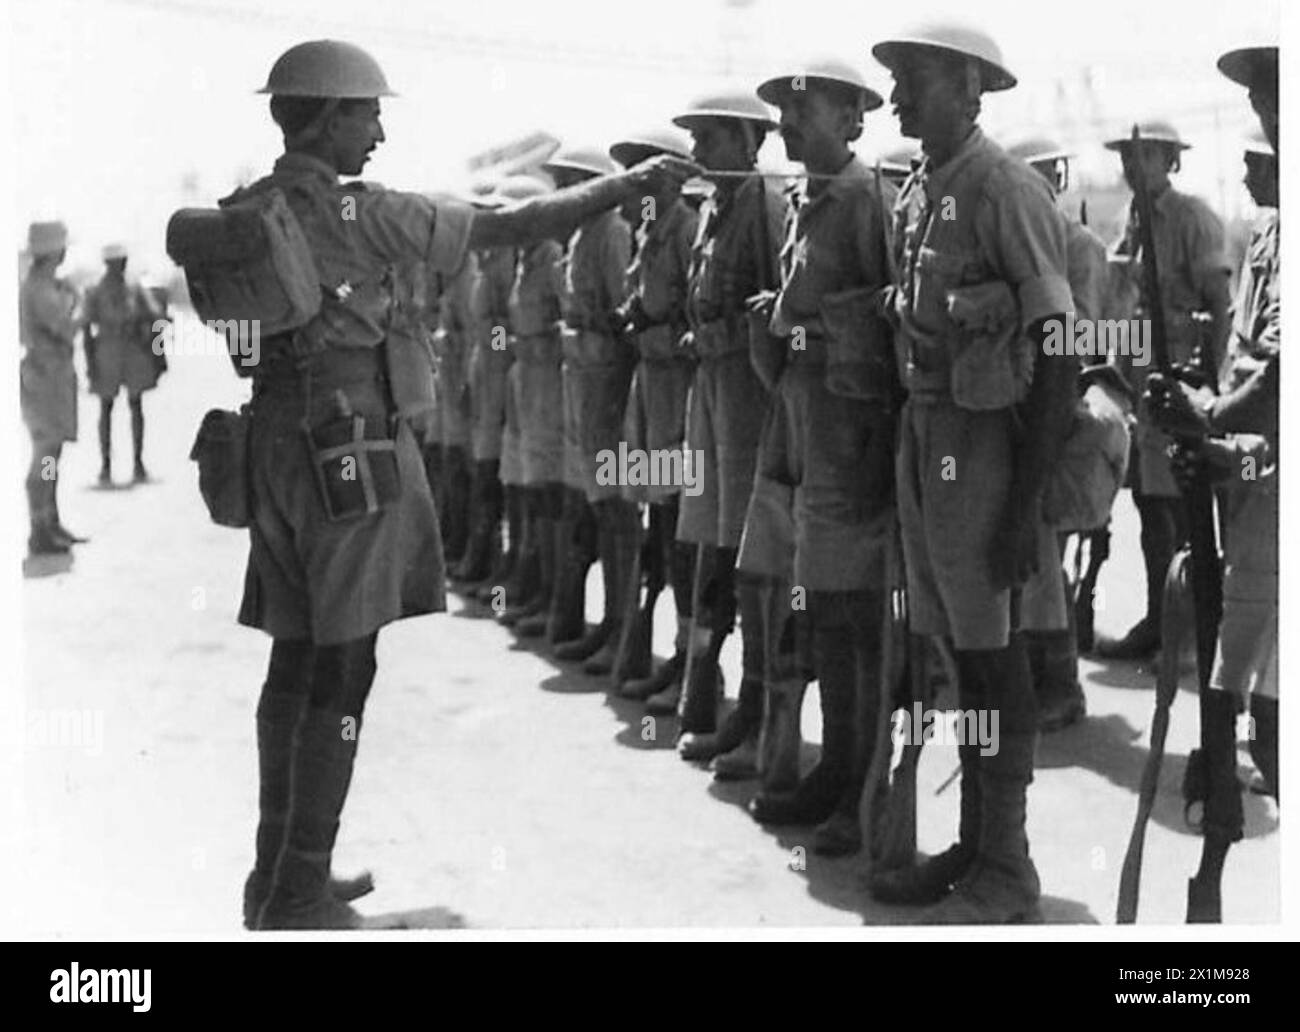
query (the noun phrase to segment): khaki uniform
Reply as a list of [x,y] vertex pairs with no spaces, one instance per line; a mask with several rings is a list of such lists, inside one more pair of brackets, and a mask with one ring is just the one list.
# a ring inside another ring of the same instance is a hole
[[616,338],[612,330],[613,314],[625,297],[625,277],[631,254],[631,230],[616,210],[610,210],[585,221],[569,240],[561,305],[564,324],[562,335],[565,464],[564,485],[582,492],[589,503],[618,497],[621,490],[617,484],[598,485],[596,478],[598,452],[617,449],[635,357],[629,344]]
[[72,285],[51,273],[47,275],[33,268],[24,279],[20,293],[20,337],[24,350],[20,368],[22,415],[34,442],[50,446],[77,439],[77,380],[73,362],[78,294]]
[[[827,296],[854,289],[883,287],[889,280],[884,223],[896,192],[892,184],[881,184],[886,208],[882,210],[874,174],[856,157],[814,198],[796,195],[781,256],[782,285],[771,321],[771,333],[786,340],[784,367],[779,375],[761,447],[738,566],[743,571],[779,577],[790,562],[789,532],[793,524],[793,581],[810,591],[854,591],[878,586],[881,579],[884,536],[893,507],[893,440],[886,407],[833,392],[827,387],[828,333],[820,308]],[[887,399],[897,385],[892,383],[883,390]]]
[[[250,434],[251,548],[239,622],[265,630],[274,637],[330,645],[363,638],[395,619],[445,609],[441,542],[432,498],[417,445],[406,421],[397,420],[379,347],[386,342],[393,313],[393,266],[424,261],[433,274],[451,274],[463,263],[473,213],[468,206],[431,202],[419,195],[339,182],[331,167],[305,154],[289,153],[278,159],[271,176],[248,189],[281,186],[304,231],[324,283],[349,284],[350,290],[325,295],[320,313],[294,335],[296,344],[311,352],[304,368],[282,352],[286,338],[264,340],[263,361],[255,371]],[[335,414],[340,395],[355,414],[394,425],[399,494],[378,512],[329,520],[318,492],[312,454],[304,445],[302,422],[317,425]],[[344,195],[354,198],[356,219],[340,220],[338,215]]]
[[[1153,203],[1153,234],[1157,253],[1170,362],[1187,363],[1203,338],[1193,313],[1207,311],[1212,296],[1228,278],[1222,223],[1202,200],[1169,187]],[[1139,404],[1135,437],[1137,490],[1141,495],[1173,498],[1179,495],[1166,452],[1171,440],[1152,424],[1144,402]],[[1140,242],[1134,214],[1123,236],[1113,249],[1117,264],[1115,299],[1117,319],[1146,318],[1150,309],[1140,263]],[[1127,356],[1117,356],[1115,362],[1141,397],[1155,361],[1137,368]],[[1223,355],[1215,352],[1211,358],[1221,367]]]
[[[692,248],[700,216],[679,199],[664,216],[645,222],[638,231],[639,242],[637,257],[628,275],[634,289],[634,307],[644,325],[635,337],[639,360],[635,370],[626,411],[623,435],[630,449],[652,451],[684,448],[686,408],[695,362],[680,348],[680,339],[686,328],[685,303]],[[624,486],[624,498],[640,502],[658,502],[681,491],[674,485],[640,486]]]
[[[1246,702],[1252,693],[1273,698],[1278,696],[1278,585],[1279,481],[1277,426],[1260,425],[1258,434],[1241,434],[1228,438],[1237,454],[1233,464],[1234,474],[1250,469],[1255,478],[1233,475],[1221,493],[1225,535],[1222,621],[1211,683],[1217,688],[1238,692]],[[1278,214],[1274,211],[1263,217],[1252,236],[1238,289],[1223,381],[1226,391],[1255,376],[1264,363],[1276,360],[1280,341],[1280,275]]]
[[468,448],[470,441],[471,412],[468,371],[469,357],[474,342],[474,320],[471,303],[478,272],[478,257],[472,253],[467,256],[461,269],[447,278],[445,292],[440,303],[440,327],[435,337],[434,346],[437,363],[437,392],[439,415],[439,443],[448,448]]
[[508,370],[515,359],[508,345],[507,331],[509,299],[515,276],[517,253],[513,246],[490,249],[480,255],[479,270],[472,296],[473,340],[469,362],[469,376],[472,419],[471,444],[474,461],[500,459],[505,418]]
[[518,275],[510,298],[509,311],[515,361],[509,372],[510,395],[501,475],[506,483],[507,466],[518,462],[519,482],[529,487],[562,482],[564,468],[562,355],[559,325],[560,295],[563,288],[562,245],[548,239],[531,247],[521,258]]
[[[937,170],[925,162],[904,187],[895,209],[901,283],[895,302],[899,326],[896,341],[908,399],[902,413],[897,471],[898,510],[906,565],[911,629],[918,633],[950,636],[959,651],[1005,648],[1010,630],[1010,592],[992,584],[989,551],[1009,501],[1018,426],[1013,405],[1026,397],[1036,355],[1023,331],[1039,319],[1071,309],[1065,221],[1056,209],[1048,186],[1032,169],[1007,155],[976,127],[954,156]],[[1044,524],[1039,535],[1039,568],[1060,569],[1056,537]],[[1060,609],[1052,626],[1065,627],[1064,590],[1057,591]]]
[[92,392],[102,398],[113,399],[123,386],[132,397],[156,386],[159,372],[158,360],[152,352],[152,342],[157,334],[153,328],[154,321],[163,318],[163,314],[145,290],[137,284],[112,275],[106,275],[87,292],[83,321],[92,331],[94,342],[94,366],[90,384]]
[[[766,266],[766,252],[781,239],[784,205],[780,192],[767,188],[760,176],[743,180],[729,196],[716,193],[702,205],[700,225],[693,248],[687,304],[688,323],[700,362],[693,379],[687,414],[687,448],[702,455],[698,471],[703,489],[699,495],[682,494],[677,536],[682,541],[726,548],[739,546],[754,481],[757,454],[771,399],[750,362],[745,300],[763,289],[775,289],[774,275]],[[759,219],[767,218],[766,231]]]

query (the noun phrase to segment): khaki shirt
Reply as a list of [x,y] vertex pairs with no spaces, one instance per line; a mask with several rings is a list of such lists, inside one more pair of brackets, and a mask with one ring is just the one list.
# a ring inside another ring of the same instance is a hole
[[617,210],[610,210],[594,216],[583,222],[570,238],[565,264],[562,309],[564,321],[570,329],[609,333],[613,327],[613,314],[626,297],[626,273],[631,257],[631,230]]
[[510,329],[520,341],[547,333],[553,328],[560,315],[560,295],[563,289],[562,246],[554,240],[544,240],[534,245],[522,255],[509,301]]
[[[949,292],[957,288],[1003,283],[1012,291],[1022,332],[1044,317],[1066,313],[1073,305],[1068,273],[1066,224],[1044,179],[1026,164],[1010,156],[976,127],[955,154],[938,169],[927,156],[901,190],[895,208],[895,244],[900,281],[895,307],[900,323],[899,342],[907,351],[909,366],[920,371],[944,371],[952,361],[952,350],[962,334],[949,315]],[[1019,362],[1032,368],[1032,356],[1021,355]]]
[[669,325],[684,331],[686,297],[692,250],[700,219],[699,215],[678,198],[663,217],[645,221],[637,231],[637,256],[627,274],[631,289],[649,325]]
[[763,290],[778,288],[777,249],[782,238],[785,203],[780,191],[766,184],[759,175],[741,181],[731,193],[718,191],[702,205],[698,231],[693,245],[686,310],[689,323],[702,356],[748,348],[745,308],[745,299]]
[[76,289],[64,279],[51,273],[43,274],[33,267],[24,280],[20,293],[20,340],[28,355],[39,360],[72,360],[75,337],[78,325],[77,311],[78,297]]
[[790,336],[795,326],[802,326],[811,337],[823,336],[819,306],[826,295],[858,287],[880,287],[890,281],[884,221],[895,200],[897,189],[883,177],[878,193],[874,172],[855,156],[815,197],[808,198],[804,189],[795,193],[780,258],[782,286],[774,308],[771,330],[777,336]]
[[[1187,363],[1200,340],[1193,313],[1210,311],[1214,299],[1226,290],[1229,272],[1222,222],[1202,200],[1169,187],[1152,203],[1154,245],[1156,249],[1170,360],[1175,363]],[[1115,317],[1124,319],[1145,318],[1151,309],[1142,272],[1141,251],[1135,208],[1132,204],[1126,230],[1111,250],[1118,267]],[[1135,387],[1141,388],[1154,364],[1142,370],[1135,369],[1125,356],[1119,355],[1116,364],[1128,374]],[[1221,365],[1222,354],[1215,354],[1216,365]]]
[[1280,349],[1281,279],[1279,250],[1280,226],[1278,210],[1271,210],[1262,217],[1254,229],[1244,261],[1234,307],[1231,332],[1221,386],[1226,390],[1234,389]]
[[310,155],[293,152],[279,157],[270,176],[245,189],[252,192],[270,186],[281,187],[308,240],[325,291],[321,311],[299,332],[317,348],[373,348],[384,342],[393,312],[393,266],[412,262],[425,262],[434,273],[452,273],[464,262],[473,216],[472,206],[449,201],[433,201],[419,194],[396,191],[361,182],[340,183],[334,169]]
[[1105,317],[1108,274],[1105,245],[1093,231],[1078,222],[1067,218],[1067,256],[1068,276],[1077,319],[1099,320]]
[[149,345],[153,338],[152,322],[164,316],[155,302],[139,284],[106,274],[86,295],[82,322],[86,327],[94,326],[94,339],[110,343],[116,342]]

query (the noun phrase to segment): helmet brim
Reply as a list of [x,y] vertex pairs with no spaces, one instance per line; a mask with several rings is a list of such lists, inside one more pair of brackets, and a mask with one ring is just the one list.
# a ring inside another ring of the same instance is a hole
[[672,118],[673,124],[690,131],[701,126],[719,121],[741,121],[748,122],[764,132],[769,132],[777,128],[777,123],[771,119],[720,109],[699,109]]
[[1016,87],[1018,80],[1009,70],[987,59],[960,49],[930,40],[903,37],[880,42],[872,47],[871,53],[880,63],[891,70],[906,62],[908,55],[919,50],[938,52],[976,61],[981,69],[981,87],[984,92],[996,92]]
[[869,86],[839,77],[816,73],[796,71],[788,75],[779,76],[768,79],[758,86],[756,93],[760,99],[770,106],[779,106],[781,100],[793,91],[792,81],[797,78],[810,82],[832,83],[855,90],[863,96],[863,110],[869,112],[882,107],[885,99]]

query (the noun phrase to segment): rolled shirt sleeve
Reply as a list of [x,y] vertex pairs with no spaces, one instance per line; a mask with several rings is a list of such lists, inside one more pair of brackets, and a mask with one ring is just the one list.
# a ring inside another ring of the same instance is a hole
[[998,275],[1016,292],[1023,328],[1027,328],[1046,317],[1071,311],[1073,303],[1068,277],[1067,248],[1064,220],[1052,202],[1045,185],[1040,191],[1033,183],[991,183],[977,220],[976,230],[987,254],[992,257]]
[[471,205],[449,200],[434,201],[419,194],[381,189],[356,190],[358,207],[365,207],[358,214],[358,223],[368,247],[384,259],[402,263],[413,261],[426,262],[434,271],[450,275],[459,270],[466,256],[474,211]]

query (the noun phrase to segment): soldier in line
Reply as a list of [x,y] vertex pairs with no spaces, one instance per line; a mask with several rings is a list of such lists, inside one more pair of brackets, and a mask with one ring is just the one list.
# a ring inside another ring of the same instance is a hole
[[[619,484],[599,484],[596,474],[601,451],[617,449],[630,380],[635,361],[630,343],[618,337],[622,326],[616,314],[625,297],[625,277],[631,250],[631,230],[616,209],[597,212],[576,229],[568,243],[562,300],[563,325],[564,471],[565,494],[559,530],[566,543],[559,560],[559,577],[549,630],[556,658],[594,663],[592,668],[609,670],[606,646],[616,647],[625,591],[624,576],[634,563],[639,529],[634,504],[623,500]],[[561,187],[618,171],[618,165],[605,153],[594,148],[576,147],[560,151],[544,166]],[[585,625],[585,585],[588,569],[599,558],[604,590],[602,621],[590,630]]]
[[125,387],[130,411],[134,461],[132,482],[143,483],[149,478],[142,460],[145,424],[142,394],[157,387],[161,357],[153,354],[154,322],[164,316],[153,298],[139,283],[126,279],[127,251],[119,244],[110,244],[102,250],[106,270],[100,281],[88,290],[83,315],[83,339],[90,390],[101,399],[98,431],[102,462],[98,480],[102,486],[112,485],[112,414],[115,397]]
[[[350,883],[330,879],[330,859],[353,769],[363,710],[375,673],[377,630],[394,620],[445,608],[438,523],[417,447],[406,422],[392,421],[391,372],[382,363],[392,301],[387,285],[394,266],[424,261],[435,274],[450,275],[460,268],[469,250],[513,246],[567,232],[571,225],[657,183],[661,176],[684,180],[694,167],[662,158],[627,173],[498,212],[475,212],[467,206],[338,179],[360,173],[374,148],[384,140],[378,98],[392,94],[376,61],[358,47],[334,41],[311,41],[291,48],[276,61],[263,92],[271,94],[271,115],[284,133],[285,150],[270,175],[233,196],[232,203],[272,187],[284,188],[326,286],[320,312],[300,328],[263,341],[263,361],[255,368],[250,433],[251,550],[240,622],[266,630],[275,639],[258,709],[259,815],[256,862],[245,886],[245,923],[260,928],[356,928],[361,918],[345,901],[369,889],[368,880]],[[386,485],[377,511],[347,503],[348,495],[320,493],[314,450],[301,446],[305,418],[315,449],[342,421],[355,436],[359,416],[366,436],[355,462],[373,463],[371,485]],[[354,219],[341,218],[344,197],[352,198]]]
[[[702,206],[699,230],[693,246],[686,305],[689,330],[684,339],[699,357],[687,408],[686,448],[699,457],[700,494],[681,497],[677,539],[695,547],[691,633],[684,645],[683,675],[646,700],[648,713],[678,711],[683,759],[704,759],[716,752],[716,743],[694,737],[715,732],[722,687],[718,656],[735,623],[737,604],[735,563],[753,482],[759,439],[771,399],[750,361],[745,303],[750,296],[776,285],[776,255],[784,203],[755,170],[757,154],[767,132],[776,127],[767,108],[750,91],[700,97],[672,122],[692,135],[692,157],[716,176],[714,193]],[[740,744],[761,716],[764,666],[763,627],[758,620],[742,623],[743,673],[737,717],[739,734],[727,733],[728,749]]]
[[1277,47],[1251,47],[1229,51],[1217,65],[1227,77],[1248,88],[1266,139],[1252,141],[1246,152],[1246,184],[1262,214],[1252,234],[1233,308],[1232,326],[1219,394],[1154,374],[1148,386],[1156,420],[1166,431],[1199,440],[1197,447],[1180,449],[1179,472],[1201,465],[1220,483],[1224,542],[1223,610],[1211,680],[1211,690],[1237,692],[1253,718],[1249,752],[1261,776],[1262,790],[1278,797],[1278,532],[1279,528],[1278,379],[1281,316],[1277,160]]
[[[1060,575],[1060,565],[1042,568],[1025,589],[1024,634],[1038,702],[1040,732],[1054,732],[1072,724],[1086,716],[1086,701],[1078,676],[1078,633],[1074,621],[1076,609],[1069,587]],[[1068,272],[1075,315],[1078,320],[1096,320],[1103,317],[1106,297],[1107,271],[1105,244],[1086,226],[1066,213]],[[1009,154],[1026,162],[1047,181],[1058,200],[1067,188],[1071,155],[1054,140],[1033,134],[1006,147]],[[1061,629],[1043,625],[1048,613],[1059,611],[1053,595],[1065,591],[1068,626]],[[1071,533],[1067,531],[1058,534],[1063,559]],[[1085,534],[1092,548],[1100,547],[1099,537]],[[1035,600],[1051,599],[1050,605],[1034,606]],[[1109,541],[1109,530],[1100,531]],[[1104,356],[1093,361],[1105,363]]]
[[[859,800],[870,759],[880,702],[881,630],[885,618],[884,555],[890,541],[894,501],[894,426],[899,395],[890,325],[879,314],[890,279],[887,227],[896,190],[852,153],[851,144],[862,135],[864,114],[884,104],[857,69],[840,62],[821,60],[762,83],[757,96],[780,109],[780,131],[789,159],[802,163],[809,176],[793,195],[781,261],[780,287],[751,305],[768,320],[751,339],[755,364],[773,391],[773,405],[764,434],[739,560],[740,578],[764,578],[764,606],[791,610],[791,587],[806,593],[807,623],[823,718],[822,756],[816,767],[785,795],[766,789],[750,805],[755,818],[767,824],[819,824],[812,845],[821,855],[849,855],[860,848]],[[782,737],[797,745],[801,691],[780,695],[803,684],[784,671],[768,681],[768,709],[781,712],[796,725]],[[793,554],[785,539],[793,522]],[[742,587],[742,622],[748,620]]]
[[[473,462],[469,538],[463,562],[451,572],[454,579],[472,583],[484,581],[482,601],[487,601],[493,587],[505,583],[517,553],[520,522],[518,486],[507,494],[499,474],[506,401],[506,378],[513,359],[506,334],[509,295],[514,281],[517,253],[513,247],[496,247],[478,253],[478,270],[470,300],[472,337],[468,361],[470,415],[470,451]],[[502,517],[508,521],[508,538],[502,547]],[[488,203],[495,208],[501,200],[493,197]]]
[[1073,304],[1068,280],[1065,224],[1042,177],[994,144],[977,126],[981,93],[1015,86],[994,40],[976,28],[953,24],[928,26],[876,44],[871,51],[895,78],[891,98],[904,136],[920,139],[926,157],[901,194],[896,209],[898,350],[908,396],[901,418],[897,486],[911,632],[948,636],[955,651],[960,708],[999,716],[998,750],[982,756],[978,742],[961,744],[961,814],[958,843],[920,865],[875,874],[871,890],[881,900],[933,905],[923,917],[931,923],[1001,923],[1026,919],[1035,912],[1041,889],[1026,835],[1026,793],[1032,778],[1038,714],[1018,614],[1018,592],[1037,567],[1059,561],[1056,541],[1042,519],[1042,495],[1073,415],[1077,372],[1073,357],[1047,354],[1048,320],[1062,320]]
[[[680,190],[670,183],[660,195],[634,200],[636,255],[628,275],[630,295],[619,312],[624,336],[635,342],[638,358],[628,398],[622,435],[629,448],[649,453],[674,451],[684,457],[686,404],[694,368],[694,358],[678,345],[686,329],[685,302],[692,247],[698,227],[699,215],[682,200]],[[625,597],[623,641],[611,675],[622,696],[642,701],[681,677],[691,610],[693,551],[675,539],[682,484],[625,486],[625,498],[648,506],[648,532],[641,550],[640,572]],[[609,148],[611,157],[626,167],[660,152],[689,158],[689,140],[674,129],[656,129],[618,141]],[[652,675],[649,668],[654,602],[666,583],[672,589],[677,617],[675,656]],[[643,609],[640,595],[643,578],[646,592]]]
[[57,503],[58,465],[64,443],[77,440],[77,385],[73,359],[79,300],[76,289],[56,273],[66,254],[67,231],[62,222],[33,222],[29,227],[27,251],[32,261],[20,289],[20,338],[24,350],[20,370],[22,416],[32,439],[32,455],[26,481],[30,521],[29,551],[32,556],[68,553],[72,544],[86,541],[62,525]]
[[[1142,173],[1152,202],[1154,235],[1170,361],[1180,365],[1197,365],[1208,383],[1217,381],[1229,327],[1229,276],[1222,223],[1202,200],[1173,188],[1169,175],[1179,169],[1182,153],[1190,148],[1167,121],[1149,121],[1138,125],[1141,140],[1135,144],[1130,135],[1109,140],[1105,146],[1120,153],[1126,181],[1132,186],[1135,174]],[[1133,659],[1149,657],[1159,649],[1161,607],[1166,570],[1175,552],[1188,539],[1180,493],[1169,466],[1169,438],[1152,424],[1144,403],[1139,405],[1133,461],[1129,464],[1132,493],[1141,524],[1140,538],[1147,581],[1146,614],[1119,641],[1099,642],[1098,653],[1106,658]],[[1113,300],[1117,318],[1146,318],[1152,303],[1146,294],[1135,214],[1131,212],[1125,232],[1113,250],[1119,272]],[[1136,366],[1128,356],[1118,355],[1114,362],[1140,396],[1151,368]]]
[[[515,359],[509,370],[506,421],[502,449],[502,479],[508,490],[518,484],[522,500],[523,524],[515,575],[507,585],[501,621],[528,637],[543,633],[555,582],[555,524],[562,502],[563,419],[560,338],[556,327],[562,283],[562,244],[545,238],[522,250],[508,306],[511,350]],[[512,203],[548,193],[550,185],[536,176],[517,175],[498,185],[497,194]],[[520,623],[531,620],[525,629]]]

